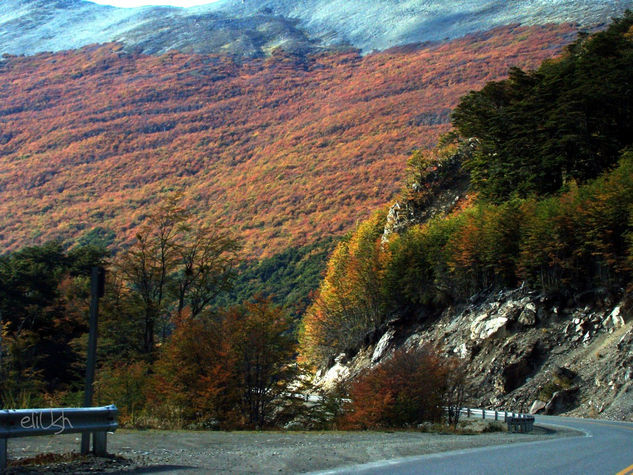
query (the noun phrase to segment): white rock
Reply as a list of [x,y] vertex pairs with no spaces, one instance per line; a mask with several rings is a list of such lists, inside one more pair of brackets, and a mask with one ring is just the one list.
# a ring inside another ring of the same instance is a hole
[[409,337],[408,337],[403,346],[407,350],[412,348],[420,344],[420,343],[422,336],[418,334],[414,334]]
[[620,328],[625,325],[625,322],[622,315],[621,306],[617,305],[613,310],[603,321],[602,324],[605,328]]
[[546,402],[541,401],[539,400],[535,400],[532,404],[529,411],[529,414],[536,414],[541,411],[546,407]]
[[343,365],[337,357],[338,362],[327,371],[321,381],[319,382],[322,387],[327,390],[334,388],[338,382],[342,381],[348,378],[350,374],[350,370],[347,366]]
[[518,317],[521,312],[522,308],[518,302],[514,301],[507,302],[499,309],[497,313],[500,317],[504,317],[509,320],[514,320]]
[[520,314],[518,318],[519,323],[525,326],[533,326],[536,322],[536,306],[532,303],[527,303],[524,307]]
[[471,325],[471,339],[476,340],[483,340],[492,337],[505,327],[508,322],[508,318],[505,316],[501,316],[490,318],[488,314],[483,314],[475,319],[475,320]]
[[461,345],[457,347],[453,350],[456,355],[458,355],[459,358],[464,359],[468,356],[469,352],[466,343],[462,343]]
[[334,359],[334,366],[327,370],[321,379],[320,379],[315,382],[317,386],[321,386],[325,390],[333,389],[340,381],[343,381],[349,377],[350,373],[350,369],[342,361],[346,358],[345,353],[342,353]]
[[377,344],[372,355],[371,363],[374,364],[382,357],[389,344],[395,333],[395,330],[389,330],[383,335]]

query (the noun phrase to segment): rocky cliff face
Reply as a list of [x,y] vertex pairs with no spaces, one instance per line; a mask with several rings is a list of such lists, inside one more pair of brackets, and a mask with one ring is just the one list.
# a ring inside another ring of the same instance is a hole
[[[470,407],[495,408],[531,413],[565,414],[626,420],[633,420],[633,301],[623,289],[618,296],[599,288],[570,297],[540,294],[523,286],[517,289],[484,292],[471,297],[468,303],[446,308],[441,315],[431,314],[419,316],[417,321],[395,317],[369,338],[368,344],[351,354],[339,354],[330,368],[322,368],[317,375],[317,383],[326,389],[332,388],[340,381],[349,380],[389,357],[397,349],[433,344],[446,356],[462,359],[468,376],[467,403]],[[459,144],[455,153],[435,162],[419,161],[413,163],[413,177],[399,200],[389,210],[382,238],[383,244],[395,233],[401,233],[434,217],[449,214],[468,198],[469,180],[461,165],[477,147],[477,140],[469,139]]]
[[391,235],[395,233],[399,233],[414,225],[423,223],[436,216],[446,215],[455,209],[467,196],[470,181],[468,175],[462,168],[463,161],[476,148],[476,144],[473,140],[461,145],[457,151],[446,159],[435,164],[429,169],[422,171],[424,177],[418,177],[407,185],[401,199],[390,207],[383,232],[382,243],[388,242]]
[[410,326],[393,320],[375,343],[368,345],[354,355],[340,355],[332,368],[319,374],[321,384],[330,387],[337,378],[350,378],[386,358],[396,349],[431,343],[439,346],[445,354],[463,359],[469,373],[468,404],[472,407],[501,408],[514,410],[633,420],[633,327],[626,301],[602,294],[600,290],[580,296],[574,301],[561,301],[521,288],[503,292],[476,296],[466,305],[446,309],[439,319]]
[[504,25],[519,23],[527,25],[572,22],[587,27],[603,23],[633,7],[633,0],[614,1],[600,0],[524,0],[508,2],[417,0],[363,0],[352,2],[328,0],[220,0],[204,6],[186,9],[166,7],[118,8],[99,5],[83,0],[3,0],[0,4],[0,54],[32,54],[43,51],[55,51],[78,48],[88,44],[119,41],[129,48],[152,54],[176,49],[184,52],[203,53],[223,53],[248,57],[264,55],[278,47],[297,52],[352,46],[367,52],[418,42],[447,40]]

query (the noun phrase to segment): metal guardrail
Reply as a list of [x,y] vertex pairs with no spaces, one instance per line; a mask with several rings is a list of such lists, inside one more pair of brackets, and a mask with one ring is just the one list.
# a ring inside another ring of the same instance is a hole
[[503,411],[479,409],[461,408],[459,413],[468,417],[480,417],[485,420],[485,419],[505,422],[508,427],[508,431],[513,432],[521,432],[526,433],[532,431],[535,419],[533,415]]
[[72,433],[93,434],[93,453],[98,456],[105,456],[107,452],[107,432],[114,432],[118,427],[117,419],[118,411],[115,405],[101,407],[85,408],[22,409],[14,410],[0,410],[0,474],[6,470],[7,458],[7,441],[11,438]]

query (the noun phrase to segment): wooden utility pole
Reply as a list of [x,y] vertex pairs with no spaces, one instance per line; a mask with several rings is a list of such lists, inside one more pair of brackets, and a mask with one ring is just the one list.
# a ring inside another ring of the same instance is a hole
[[[95,372],[97,341],[98,315],[98,299],[104,295],[105,285],[105,270],[101,267],[93,267],[91,271],[91,298],[90,309],[89,336],[87,354],[87,361],[84,398],[84,407],[91,407],[93,403],[94,382]],[[81,454],[88,454],[90,449],[90,433],[82,433],[81,448]]]

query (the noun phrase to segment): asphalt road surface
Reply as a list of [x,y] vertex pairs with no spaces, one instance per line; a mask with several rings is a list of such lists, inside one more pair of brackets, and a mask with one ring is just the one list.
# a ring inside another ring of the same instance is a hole
[[543,416],[536,416],[536,423],[543,426],[562,426],[580,431],[578,436],[550,440],[480,448],[410,457],[342,468],[319,473],[326,474],[452,474],[588,474],[633,475],[633,423],[627,423],[598,420]]

